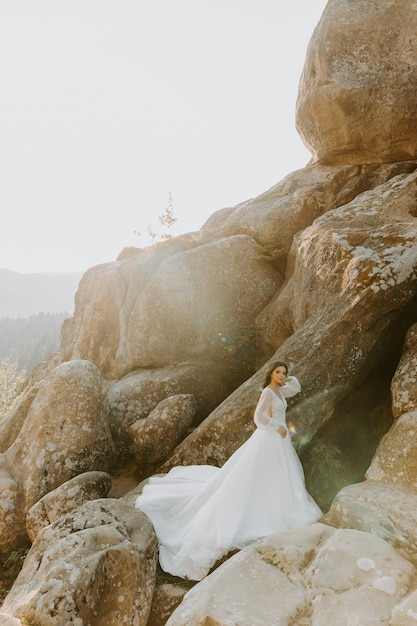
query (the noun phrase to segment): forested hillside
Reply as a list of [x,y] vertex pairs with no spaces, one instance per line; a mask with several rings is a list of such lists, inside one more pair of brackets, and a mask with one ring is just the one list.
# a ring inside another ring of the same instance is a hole
[[74,298],[82,273],[62,274],[22,274],[6,269],[0,268],[0,362],[7,358],[16,363],[18,370],[25,369],[28,375],[36,364],[46,359],[50,353],[59,347],[61,326],[64,320],[72,315],[74,306]]
[[60,331],[64,319],[70,317],[70,313],[40,313],[29,317],[16,319],[8,318],[0,319],[0,363],[7,357],[17,362],[19,371],[24,368],[28,374],[36,364],[46,359],[49,354],[58,348],[60,339]]

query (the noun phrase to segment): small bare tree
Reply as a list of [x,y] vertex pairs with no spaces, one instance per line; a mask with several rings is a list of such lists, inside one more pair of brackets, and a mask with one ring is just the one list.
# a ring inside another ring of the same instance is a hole
[[12,361],[8,356],[0,362],[0,417],[7,413],[23,394],[23,389],[26,376],[26,370],[24,369],[18,372],[18,365],[16,361]]
[[[177,221],[177,216],[175,218],[172,192],[168,192],[168,202],[162,213],[158,217],[159,225],[163,228],[162,232],[157,232],[150,224],[147,228],[148,239],[152,243],[159,241],[168,239],[172,237],[172,228]],[[139,231],[134,231],[135,234],[140,237],[142,233]]]

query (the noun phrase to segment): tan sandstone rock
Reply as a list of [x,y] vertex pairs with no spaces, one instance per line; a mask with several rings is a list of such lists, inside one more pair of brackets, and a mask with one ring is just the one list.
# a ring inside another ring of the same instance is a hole
[[23,622],[19,619],[13,617],[4,613],[0,612],[0,622],[2,626],[22,626]]
[[407,333],[400,362],[397,368],[391,384],[393,413],[394,417],[398,417],[404,413],[411,412],[417,410],[417,325],[413,324]]
[[130,427],[138,421],[148,417],[158,404],[171,396],[181,394],[193,395],[196,403],[196,421],[199,422],[206,415],[229,394],[237,383],[228,366],[222,366],[213,361],[207,362],[189,363],[151,369],[137,370],[125,376],[110,386],[104,401],[106,415],[115,441],[130,446],[134,442]]
[[243,444],[253,431],[253,413],[261,391],[261,382],[264,377],[264,371],[268,368],[268,363],[231,394],[181,443],[176,447],[165,463],[161,466],[160,471],[165,472],[175,465],[204,464],[209,464],[221,466],[239,446]]
[[234,556],[189,591],[167,622],[167,626],[201,626],[205,624],[251,626],[279,625],[316,626],[343,624],[360,624],[364,626],[388,624],[393,610],[413,588],[416,574],[415,567],[401,556],[388,544],[377,537],[355,530],[336,530],[321,524],[316,524],[307,528],[286,532],[257,542]]
[[395,485],[417,494],[417,408],[416,385],[417,362],[416,325],[412,325],[407,334],[404,345],[404,350],[391,384],[393,403],[393,411],[396,417],[400,415],[380,442],[371,464],[366,474],[367,479]]
[[344,487],[336,496],[329,511],[322,517],[322,522],[338,528],[352,528],[376,535],[388,542],[405,558],[409,560],[417,567],[417,494],[393,484],[377,482],[373,480],[367,480],[360,483]]
[[61,347],[62,359],[66,361],[76,359],[89,360],[96,365],[104,376],[111,378],[114,372],[115,350],[120,338],[119,314],[126,296],[126,286],[118,271],[118,264],[111,263],[93,267],[84,274],[81,280],[75,298],[75,316],[66,326],[65,341]]
[[267,249],[270,261],[284,274],[288,255],[294,235],[308,226],[319,216],[352,200],[361,193],[374,188],[401,173],[412,172],[415,168],[415,162],[408,163],[393,163],[382,165],[365,165],[331,166],[312,165],[291,173],[271,188],[257,197],[241,203],[234,207],[222,209],[212,214],[203,226],[201,232],[203,238],[225,237],[244,233],[250,235]]
[[40,530],[57,520],[61,516],[74,510],[85,502],[101,498],[107,495],[110,490],[112,483],[112,479],[111,475],[105,472],[91,471],[79,475],[69,480],[45,495],[29,509],[26,518],[26,528],[29,539],[33,543]]
[[[407,311],[417,294],[417,222],[415,218],[415,191],[417,173],[400,175],[373,190],[365,192],[348,204],[328,212],[295,236],[287,272],[287,282],[257,320],[264,330],[263,341],[275,351],[274,357],[294,365],[291,370],[301,381],[303,389],[288,412],[288,420],[296,423],[301,436],[308,441],[320,426],[346,412],[346,396],[351,400],[353,388],[365,385],[356,401],[360,407],[364,404],[363,393],[369,394],[371,376],[378,382],[381,378],[381,361],[391,362],[393,353],[399,350],[411,314]],[[223,464],[230,455],[250,434],[253,413],[267,367],[263,367],[224,401],[175,451],[163,469],[176,464],[205,463]]]
[[96,366],[89,362],[75,360],[58,366],[51,375],[42,381],[37,394],[31,405],[23,427],[15,441],[5,454],[13,474],[22,486],[24,497],[24,506],[26,511],[45,494],[78,474],[92,470],[107,470],[112,450],[112,443],[108,425],[104,418],[100,376]]
[[165,257],[193,246],[192,242],[183,243],[183,238],[178,238],[175,243],[169,242],[143,250],[126,258],[122,256],[117,262],[98,265],[88,270],[82,277],[75,299],[75,312],[71,322],[67,324],[61,348],[63,360],[78,359],[86,359],[95,363],[105,377],[112,378],[121,377],[126,371],[125,363],[126,355],[126,333],[130,312],[135,301],[153,273]]
[[394,424],[381,441],[366,475],[367,479],[390,483],[417,492],[417,410],[409,413],[406,413],[396,420]]
[[182,601],[185,594],[193,585],[192,581],[187,581],[174,578],[169,582],[159,582],[157,577],[150,615],[148,621],[147,626],[165,626],[169,617]]
[[130,428],[135,448],[135,458],[137,463],[144,465],[151,463],[160,463],[166,459],[168,455],[178,443],[184,439],[193,422],[197,407],[194,395],[190,394],[176,394],[161,401],[145,419],[137,420]]
[[415,268],[417,261],[417,221],[415,217],[415,199],[416,173],[400,175],[371,191],[365,192],[346,205],[328,212],[295,236],[289,263],[289,279],[284,288],[264,311],[262,324],[274,331],[263,339],[277,349],[290,335],[287,345],[305,385],[310,385],[317,391],[330,393],[333,388],[362,371],[362,377],[370,371],[367,361],[371,364],[380,354],[377,349],[378,342],[389,342],[388,331],[390,324],[398,327],[398,320],[417,292],[417,282]]
[[[416,565],[417,561],[417,474],[416,451],[417,411],[408,409],[415,409],[415,365],[416,361],[415,324],[407,332],[403,353],[391,384],[395,416],[400,415],[382,439],[367,471],[366,481],[343,488],[336,496],[329,510],[322,521],[341,528],[354,528],[377,535],[387,541],[402,555]],[[400,626],[411,624],[417,618],[416,603],[417,596],[415,592],[395,609],[390,625]]]
[[179,250],[179,243],[174,241],[162,248],[163,254],[157,253],[160,248],[89,270],[80,282],[72,327],[61,350],[65,358],[79,358],[92,360],[106,378],[118,378],[138,368],[155,367],[191,360],[207,361],[215,357],[230,364],[233,359],[241,359],[248,348],[246,334],[254,318],[273,294],[280,279],[274,270],[260,258],[262,248],[251,238],[243,235],[200,245],[195,241],[186,241]]
[[340,0],[329,0],[310,41],[300,83],[296,111],[296,125],[302,139],[316,161],[329,164],[397,162],[417,158],[417,127],[415,123],[415,94],[417,87],[417,6],[414,0],[403,0],[399,2],[392,0],[363,0],[359,3]]
[[38,391],[39,384],[36,384],[29,387],[24,394],[14,406],[4,415],[0,419],[0,452],[5,452],[12,444],[16,438],[23,424],[30,407]]
[[417,622],[417,589],[405,599],[402,603],[395,607],[390,621],[389,622],[389,626],[414,626]]
[[24,518],[22,490],[10,471],[9,465],[4,454],[0,454],[0,554],[6,553],[13,548],[15,544],[26,541],[26,533],[24,523]]
[[210,242],[166,259],[152,276],[136,301],[130,315],[127,333],[127,356],[125,366],[130,370],[140,367],[153,367],[190,361],[214,361],[227,363],[230,369],[241,370],[245,360],[251,363],[251,331],[255,318],[275,292],[281,281],[278,275],[262,257],[262,248],[250,236],[239,235]]
[[25,560],[22,570],[5,600],[2,610],[6,615],[17,616],[29,622],[46,626],[63,626],[87,624],[94,626],[146,625],[152,601],[157,557],[157,542],[151,525],[145,515],[119,500],[102,499],[87,503],[74,511],[62,517],[39,533]]
[[8,450],[1,456],[0,497],[0,521],[2,531],[0,535],[0,553],[8,550],[26,536],[25,517],[28,510],[44,495],[78,474],[92,470],[107,470],[111,460],[114,447],[108,425],[104,415],[100,375],[95,365],[86,361],[73,361],[59,366],[41,382],[18,435]]

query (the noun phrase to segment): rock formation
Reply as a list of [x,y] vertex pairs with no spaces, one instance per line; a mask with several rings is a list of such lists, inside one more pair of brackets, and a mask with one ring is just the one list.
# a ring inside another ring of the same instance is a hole
[[263,540],[243,550],[187,593],[184,600],[167,621],[167,626],[198,626],[204,624],[238,624],[242,626],[262,626],[272,624],[295,625],[388,624],[393,610],[413,587],[416,575],[415,567],[395,551],[389,544],[375,536],[355,530],[338,530],[318,523],[306,529],[288,532]]
[[297,129],[316,161],[333,165],[352,163],[393,163],[417,158],[417,128],[415,122],[415,93],[417,86],[417,42],[415,36],[417,25],[417,6],[412,0],[397,2],[393,0],[345,2],[330,0],[311,39],[300,84],[297,106]]
[[54,624],[98,624],[116,626],[124,623],[141,625],[146,623],[149,612],[153,594],[157,554],[157,543],[151,524],[140,512],[120,501],[108,498],[86,503],[73,512],[62,516],[38,534],[27,556],[25,564],[3,606],[4,613],[14,614],[27,623]]
[[[140,250],[124,250],[116,261],[91,268],[81,279],[73,317],[63,325],[60,351],[33,375],[25,396],[0,422],[0,553],[6,554],[30,541],[32,545],[21,572],[2,606],[4,624],[41,623],[46,626],[128,624],[155,626],[213,624],[316,626],[344,624],[406,626],[417,623],[417,467],[416,460],[417,404],[417,141],[415,115],[417,3],[413,0],[329,1],[309,45],[297,103],[297,127],[313,158],[307,167],[292,173],[258,198],[215,212],[199,231]],[[253,412],[267,366],[274,357],[288,362],[303,384],[302,394],[289,403],[288,419],[295,424],[294,440],[305,468],[307,486],[325,511],[320,524],[262,540],[227,559],[197,585],[164,576],[156,567],[156,540],[147,518],[133,509],[134,499],[151,473],[163,472],[177,464],[206,463],[220,465],[250,436]]]

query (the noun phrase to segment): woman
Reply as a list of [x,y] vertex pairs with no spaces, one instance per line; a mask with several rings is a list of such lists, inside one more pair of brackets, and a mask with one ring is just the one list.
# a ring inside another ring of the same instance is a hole
[[285,419],[287,406],[286,397],[291,397],[302,389],[296,377],[288,376],[286,363],[276,362],[267,374],[263,389],[254,413],[254,421],[257,427],[253,434],[228,460],[221,468],[206,465],[175,467],[162,477],[152,477],[137,500],[135,506],[147,514],[153,523],[159,542],[159,558],[162,569],[173,575],[201,581],[217,560],[231,550],[243,548],[256,539],[313,523],[322,516],[322,512],[305,489],[303,468],[289,437]]

